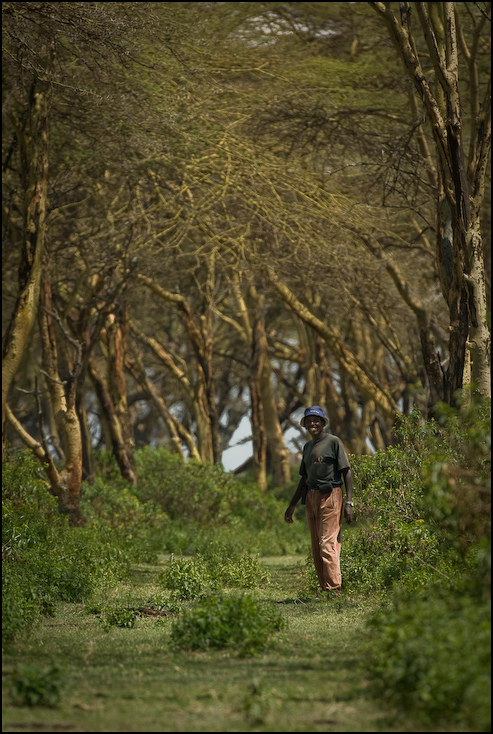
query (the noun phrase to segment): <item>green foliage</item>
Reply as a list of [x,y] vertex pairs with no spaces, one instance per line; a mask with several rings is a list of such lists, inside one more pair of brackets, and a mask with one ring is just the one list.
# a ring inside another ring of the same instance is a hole
[[163,448],[143,447],[136,452],[137,472],[139,477],[138,496],[143,501],[151,500],[162,507],[172,520],[180,519],[185,522],[195,521],[205,525],[215,524],[226,520],[230,507],[230,492],[234,491],[235,480],[231,474],[227,473],[219,466],[206,466],[191,459],[187,464],[177,455],[170,452]]
[[283,628],[284,620],[277,610],[258,601],[251,594],[233,595],[225,595],[220,593],[206,597],[180,619],[173,623],[171,635],[172,643],[176,648],[192,650],[204,650],[212,648],[223,649],[234,649],[242,656],[253,655],[261,651],[266,645],[272,633]]
[[263,493],[256,484],[239,479],[219,466],[202,465],[192,460],[186,463],[178,456],[161,447],[143,447],[136,451],[138,486],[130,490],[119,476],[115,461],[105,454],[100,457],[100,470],[95,484],[84,488],[83,514],[89,519],[108,524],[120,533],[122,540],[128,539],[128,552],[134,551],[136,560],[143,561],[146,553],[150,563],[157,550],[181,555],[202,554],[210,543],[212,533],[216,540],[238,551],[248,547],[251,553],[271,555],[295,552],[306,546],[306,530],[303,526],[290,527],[281,521],[288,498],[294,491],[292,486],[285,488],[286,497],[279,498],[270,493]]
[[176,598],[170,598],[161,593],[156,593],[147,598],[145,602],[145,607],[158,611],[166,611],[172,613],[177,613],[181,611],[181,605]]
[[266,723],[266,720],[270,712],[278,708],[278,704],[273,697],[271,692],[267,689],[264,682],[257,677],[255,677],[248,686],[247,692],[241,703],[241,708],[249,725],[255,727]]
[[377,693],[419,716],[425,724],[442,720],[466,725],[469,731],[490,731],[491,679],[491,609],[489,603],[479,604],[475,598],[455,594],[437,588],[417,597],[402,593],[396,594],[391,604],[378,612],[370,622],[365,647]]
[[203,555],[198,555],[192,558],[175,558],[173,554],[167,567],[161,574],[160,579],[165,587],[172,590],[176,598],[183,600],[196,599],[225,586],[241,588],[252,588],[269,582],[270,577],[267,571],[261,567],[258,558],[254,557],[247,553],[239,553],[222,544],[211,542],[209,547]]
[[58,514],[56,502],[41,479],[39,466],[29,451],[9,453],[3,464],[2,483],[2,644],[10,643],[40,622],[43,616],[52,614],[56,601],[79,602],[87,600],[98,586],[120,578],[128,566],[128,561],[109,530],[103,527],[70,528],[67,517]]
[[93,526],[110,529],[114,539],[129,558],[136,562],[155,562],[157,554],[163,547],[163,538],[167,537],[170,525],[169,518],[159,505],[152,501],[141,501],[134,490],[129,488],[120,476],[107,471],[103,474],[99,474],[92,485],[84,484],[81,507],[85,520]]
[[358,533],[345,530],[342,564],[345,582],[349,586],[371,589],[389,587],[401,579],[417,589],[436,579],[437,573],[459,587],[463,577],[473,575],[476,582],[489,584],[490,510],[490,402],[465,401],[459,409],[453,410],[445,406],[437,406],[438,419],[424,423],[418,411],[401,419],[396,432],[400,444],[370,456],[351,459],[357,490]]
[[160,580],[166,588],[172,590],[176,598],[180,600],[190,600],[199,598],[205,594],[210,589],[215,587],[213,579],[208,576],[206,564],[201,557],[193,558],[175,558],[173,554],[166,569],[160,576]]
[[486,594],[491,586],[491,401],[485,400],[478,403],[463,397],[458,411],[442,404],[438,419],[447,437],[447,451],[441,446],[430,452],[424,463],[422,474],[426,489],[423,505],[425,519],[433,532],[439,537],[442,546],[451,555],[455,555],[463,562],[472,584],[481,587]]
[[14,704],[20,706],[42,706],[53,707],[57,705],[60,699],[61,677],[61,669],[56,665],[50,665],[43,667],[33,664],[18,664],[11,678],[11,697]]
[[389,602],[373,618],[368,631],[366,647],[369,665],[381,694],[389,697],[404,708],[417,714],[427,723],[439,720],[452,721],[476,731],[490,731],[491,644],[490,601],[491,574],[490,401],[476,402],[470,398],[459,402],[459,407],[436,406],[436,420],[424,424],[417,414],[402,420],[398,430],[400,445],[356,464],[356,472],[361,485],[361,510],[364,520],[360,532],[350,536],[344,547],[346,573],[355,575],[368,588],[393,587]]
[[134,610],[119,607],[108,611],[105,614],[100,620],[102,626],[105,631],[109,631],[113,626],[130,629],[134,627],[136,622],[137,616]]

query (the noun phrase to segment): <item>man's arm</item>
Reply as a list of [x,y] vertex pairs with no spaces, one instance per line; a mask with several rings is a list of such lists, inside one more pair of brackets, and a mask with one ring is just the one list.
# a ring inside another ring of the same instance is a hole
[[342,469],[342,472],[346,489],[346,498],[344,508],[344,514],[346,522],[349,524],[353,521],[354,515],[353,506],[346,502],[352,502],[353,492],[353,478],[352,473],[350,468]]
[[306,478],[302,476],[300,480],[296,490],[290,502],[289,506],[285,512],[284,518],[287,523],[293,523],[293,516],[295,508],[297,503],[301,497],[306,483]]

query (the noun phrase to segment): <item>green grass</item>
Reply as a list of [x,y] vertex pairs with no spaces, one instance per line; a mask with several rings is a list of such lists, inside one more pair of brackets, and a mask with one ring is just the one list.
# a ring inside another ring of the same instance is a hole
[[[315,731],[356,732],[424,731],[421,725],[372,697],[361,645],[365,622],[378,600],[346,594],[333,601],[312,599],[302,592],[304,559],[301,555],[260,559],[271,574],[271,582],[255,592],[262,604],[276,604],[286,622],[284,629],[273,634],[268,648],[255,657],[241,658],[235,650],[198,652],[175,651],[170,644],[173,618],[139,617],[133,628],[112,627],[106,632],[98,616],[80,604],[57,604],[54,617],[45,618],[43,625],[11,653],[3,652],[3,731],[14,731],[155,732]],[[63,671],[59,703],[53,707],[13,705],[9,684],[19,663],[46,667],[53,663]],[[146,599],[164,590],[157,580],[168,559],[163,558],[160,564],[135,566],[130,582],[114,590],[104,603],[125,606],[143,605]],[[436,728],[425,731],[460,731],[436,722]]]

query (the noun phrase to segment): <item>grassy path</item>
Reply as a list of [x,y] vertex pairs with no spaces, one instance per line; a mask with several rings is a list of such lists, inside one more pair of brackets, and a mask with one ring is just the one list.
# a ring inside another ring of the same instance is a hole
[[[245,732],[249,731],[318,732],[363,732],[420,731],[416,723],[372,699],[358,640],[372,605],[347,597],[335,602],[298,600],[300,557],[263,559],[271,572],[272,582],[259,592],[263,599],[277,603],[287,623],[285,629],[276,635],[269,650],[252,659],[241,659],[230,651],[190,653],[171,651],[169,647],[170,618],[157,623],[155,618],[141,618],[134,629],[112,628],[105,633],[96,617],[79,605],[60,605],[55,617],[46,619],[42,627],[12,655],[3,656],[4,683],[17,662],[58,663],[64,672],[61,701],[55,709],[16,707],[10,703],[7,684],[3,688],[3,731],[164,732]],[[141,566],[136,570],[132,583],[118,591],[121,601],[142,600],[157,591],[156,580],[160,567]]]

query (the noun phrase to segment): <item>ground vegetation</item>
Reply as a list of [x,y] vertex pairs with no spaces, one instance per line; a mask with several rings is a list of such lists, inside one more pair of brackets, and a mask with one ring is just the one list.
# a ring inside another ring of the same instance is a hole
[[[121,677],[102,658],[113,658],[104,639],[107,634],[127,675],[125,708],[138,711],[129,730],[142,731],[140,678],[146,691],[180,684],[180,670],[194,678],[195,666],[207,665],[210,676],[205,699],[190,692],[177,700],[158,697],[146,703],[148,730],[163,730],[162,715],[175,731],[184,708],[187,730],[233,730],[238,715],[249,730],[317,730],[327,724],[297,705],[308,696],[318,713],[328,705],[342,730],[380,731],[405,730],[411,721],[418,731],[490,731],[491,599],[491,426],[490,403],[466,398],[456,410],[443,404],[436,422],[424,422],[418,412],[400,422],[395,444],[371,457],[354,458],[356,522],[343,528],[343,594],[337,598],[324,598],[316,587],[305,518],[299,507],[292,527],[283,522],[283,513],[297,480],[265,494],[256,484],[200,462],[184,463],[165,449],[138,449],[136,464],[147,468],[137,485],[125,484],[112,454],[102,456],[96,483],[84,485],[84,526],[74,528],[60,513],[30,452],[10,451],[3,478],[2,567],[2,619],[4,662],[4,720],[7,727],[29,722],[51,707],[70,719],[73,706],[81,708],[81,726],[120,731]],[[327,693],[328,680],[339,672],[348,683],[347,695]],[[371,718],[363,721],[353,712],[357,702],[351,690],[364,699]],[[340,662],[334,671],[326,662],[330,649]],[[313,700],[308,692],[316,680],[321,689]],[[254,659],[256,673],[240,661]],[[276,707],[291,711],[287,719]],[[231,694],[236,702],[228,715]],[[96,690],[105,696],[98,704]]]

